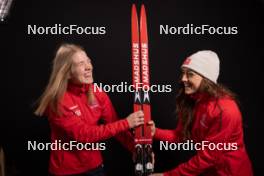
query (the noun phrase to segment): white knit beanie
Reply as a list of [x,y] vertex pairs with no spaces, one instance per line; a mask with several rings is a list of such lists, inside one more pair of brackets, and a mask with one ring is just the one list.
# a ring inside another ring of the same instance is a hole
[[193,54],[187,58],[186,59],[183,64],[182,67],[185,67],[190,69],[200,74],[206,78],[207,78],[215,83],[217,83],[217,81],[219,74],[219,69],[220,62],[218,57],[216,53],[212,51],[208,50],[201,50],[203,51],[199,51]]

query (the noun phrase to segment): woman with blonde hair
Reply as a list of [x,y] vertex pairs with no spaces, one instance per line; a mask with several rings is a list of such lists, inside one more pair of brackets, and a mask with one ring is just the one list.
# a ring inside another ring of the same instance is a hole
[[[51,129],[51,141],[60,143],[65,147],[74,142],[82,144],[89,144],[96,143],[114,136],[118,139],[131,150],[133,150],[133,146],[131,142],[123,132],[140,125],[144,123],[143,112],[139,111],[131,114],[125,119],[119,120],[111,102],[106,93],[99,91],[94,91],[93,78],[93,67],[90,59],[86,54],[82,47],[72,44],[62,44],[58,49],[54,58],[52,72],[47,86],[43,94],[40,99],[39,104],[34,114],[41,116],[43,115],[48,116]],[[78,150],[78,147],[63,149],[51,150],[49,166],[49,171],[51,175],[79,175],[100,176],[104,175],[103,167],[103,161],[100,150],[96,149],[86,150]],[[97,122],[101,119],[105,120],[105,124],[100,124]]]
[[234,93],[217,83],[219,72],[220,62],[216,53],[209,50],[204,50],[195,53],[186,59],[181,67],[182,71],[181,82],[181,86],[176,101],[176,111],[179,118],[177,126],[175,130],[170,130],[155,128],[154,122],[150,122],[154,138],[158,140],[171,142],[177,144],[190,143],[197,152],[190,160],[182,164],[171,170],[161,173],[153,174],[150,176],[196,176],[200,175],[209,176],[252,176],[253,174],[250,160],[247,154],[243,137],[242,118]]

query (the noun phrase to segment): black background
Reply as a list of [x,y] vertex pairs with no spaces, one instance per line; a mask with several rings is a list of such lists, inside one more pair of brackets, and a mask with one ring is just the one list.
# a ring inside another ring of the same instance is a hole
[[[8,175],[47,175],[49,151],[27,151],[27,140],[34,140],[41,142],[49,142],[49,126],[46,118],[39,118],[33,115],[34,104],[43,91],[47,83],[51,69],[51,64],[56,47],[63,42],[72,42],[83,46],[92,60],[94,68],[94,74],[95,82],[112,85],[122,82],[131,83],[130,22],[131,6],[134,1],[139,9],[141,3],[145,3],[148,21],[151,84],[171,84],[173,91],[169,93],[151,93],[152,116],[158,127],[170,129],[176,127],[175,106],[175,98],[178,86],[179,68],[184,59],[191,54],[202,49],[209,49],[217,52],[221,61],[221,65],[219,81],[238,94],[241,105],[245,133],[244,137],[248,152],[253,164],[255,175],[261,175],[261,143],[262,137],[261,130],[264,115],[262,107],[263,91],[263,69],[261,59],[263,59],[263,1],[250,1],[246,2],[238,1],[180,1],[174,0],[138,1],[119,0],[115,1],[63,0],[25,0],[21,1],[17,0],[13,5],[10,15],[6,23],[0,25],[0,40],[2,84],[3,88],[1,102],[1,143],[6,155]],[[109,139],[107,143],[107,149],[104,154],[106,169],[109,176],[116,175],[133,175],[133,165],[130,154],[115,139]],[[159,35],[159,25],[184,26],[189,23],[196,25],[209,24],[213,26],[238,26],[238,35]],[[106,35],[27,35],[27,27],[34,24],[41,26],[54,26],[54,24],[86,26],[106,26]],[[154,147],[156,155],[156,172],[161,172],[175,167],[180,163],[187,160],[192,153],[181,151],[158,151],[158,142],[154,142]],[[132,93],[108,93],[120,117],[125,117],[132,112]]]

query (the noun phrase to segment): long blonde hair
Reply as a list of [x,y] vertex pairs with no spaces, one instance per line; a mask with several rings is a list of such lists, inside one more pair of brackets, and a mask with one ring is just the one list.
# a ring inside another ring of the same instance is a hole
[[53,61],[53,65],[51,75],[47,86],[44,92],[40,98],[38,107],[37,108],[34,113],[39,116],[42,116],[45,112],[48,107],[53,111],[58,114],[60,113],[58,107],[59,102],[61,99],[67,88],[68,82],[70,77],[71,71],[72,62],[72,58],[74,54],[80,51],[84,51],[84,49],[80,46],[74,44],[70,44],[64,43],[57,49],[55,57]]

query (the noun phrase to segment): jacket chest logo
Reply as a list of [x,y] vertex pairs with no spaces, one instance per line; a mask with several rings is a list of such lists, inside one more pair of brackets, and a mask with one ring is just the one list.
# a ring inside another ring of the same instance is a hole
[[79,116],[83,115],[82,114],[79,108],[78,109],[78,105],[74,105],[76,106],[69,107],[71,108],[69,109],[73,111],[75,115]]

